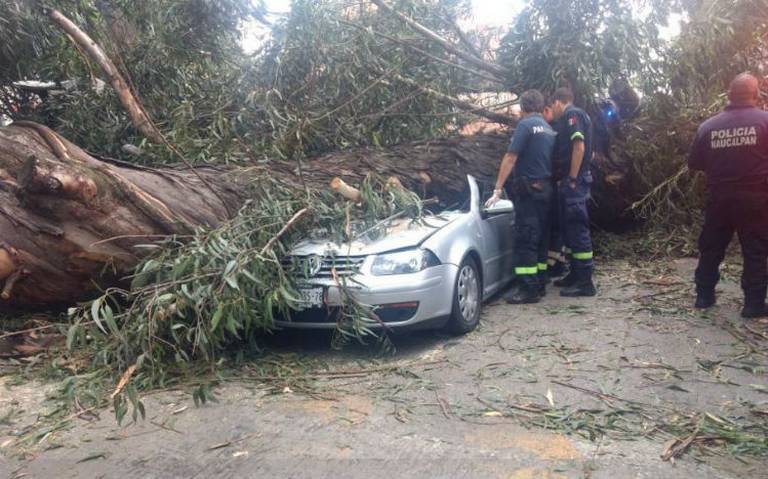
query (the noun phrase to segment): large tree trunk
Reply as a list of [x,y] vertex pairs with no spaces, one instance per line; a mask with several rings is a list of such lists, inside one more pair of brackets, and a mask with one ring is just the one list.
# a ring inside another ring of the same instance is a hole
[[[481,134],[415,142],[384,149],[357,149],[333,153],[303,164],[302,171],[308,188],[324,188],[333,177],[339,176],[349,183],[358,183],[371,171],[386,177],[395,176],[408,188],[427,198],[437,197],[442,205],[448,206],[465,200],[467,186],[466,175],[470,174],[491,184],[495,181],[500,163],[509,143],[509,133]],[[591,214],[592,221],[601,228],[610,230],[627,220],[633,219],[627,213],[627,209],[638,193],[631,188],[632,172],[628,169],[626,161],[621,158],[609,158],[597,151],[591,164],[594,180],[592,191]],[[293,180],[296,186],[300,186],[296,164],[279,164],[270,166],[271,171],[284,180]]]
[[[245,176],[230,170],[198,168],[197,173],[172,167],[155,169],[96,159],[41,125],[18,122],[9,127],[0,128],[0,289],[0,309],[69,305],[88,298],[101,288],[118,284],[140,260],[142,250],[135,247],[169,235],[188,235],[199,227],[214,227],[227,218],[227,210],[236,211],[246,192],[234,180]],[[331,154],[299,165],[295,163],[273,163],[262,169],[247,169],[252,174],[265,174],[298,188],[326,189],[333,178],[339,176],[352,185],[360,183],[368,173],[374,172],[386,177],[395,176],[408,188],[428,198],[437,197],[444,206],[466,199],[466,174],[492,181],[508,142],[507,135],[493,134],[458,137],[407,144],[386,149],[359,149]],[[201,182],[199,175],[213,187],[213,191]]]
[[[3,287],[0,297],[0,309],[12,307],[30,308],[58,304],[70,304],[86,298],[99,286],[108,285],[130,270],[140,257],[135,245],[151,242],[155,235],[191,234],[197,226],[217,226],[227,215],[225,206],[192,172],[170,169],[162,171],[138,167],[123,167],[97,160],[42,125],[22,122],[0,129],[0,283]],[[199,173],[216,182],[221,196],[235,209],[240,199],[236,189],[220,179],[220,171],[202,169]]]
[[405,187],[427,198],[437,197],[444,206],[464,199],[467,187],[466,174],[489,180],[495,179],[499,164],[508,144],[508,136],[500,134],[482,134],[471,136],[460,136],[435,140],[420,141],[396,146],[385,149],[356,149],[329,154],[303,164],[300,171],[295,163],[270,165],[270,171],[283,180],[292,182],[298,187],[302,186],[300,172],[307,187],[311,189],[325,188],[336,175],[351,184],[358,184],[370,173],[377,173],[384,177],[396,176]]

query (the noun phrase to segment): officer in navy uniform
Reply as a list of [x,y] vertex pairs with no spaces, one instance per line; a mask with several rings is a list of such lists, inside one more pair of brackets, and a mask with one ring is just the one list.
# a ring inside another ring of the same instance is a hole
[[552,158],[556,134],[541,115],[546,101],[539,90],[531,90],[521,94],[520,101],[523,118],[516,127],[510,146],[502,161],[493,195],[486,203],[486,207],[491,207],[500,199],[503,187],[510,174],[514,173],[512,191],[516,209],[515,247],[514,260],[515,272],[519,285],[506,298],[511,304],[526,304],[539,302],[546,286],[540,281],[541,273],[546,271],[546,259],[549,237],[545,236],[552,198]]
[[728,89],[729,104],[724,111],[703,123],[699,128],[692,146],[688,162],[690,169],[704,171],[706,175],[708,195],[705,211],[705,220],[699,241],[700,256],[695,278],[697,295],[695,306],[702,309],[712,307],[716,302],[715,287],[720,278],[719,268],[729,244],[736,232],[741,243],[743,258],[743,273],[741,283],[745,298],[742,318],[755,318],[767,316],[766,304],[768,243],[768,113],[758,108],[759,84],[758,79],[748,73],[735,78]]
[[553,167],[556,183],[561,228],[566,252],[570,257],[570,270],[567,276],[554,282],[556,286],[561,287],[560,295],[566,297],[584,297],[597,295],[593,280],[593,252],[587,203],[590,196],[592,180],[590,166],[593,150],[593,127],[589,114],[573,105],[574,96],[569,88],[559,88],[552,97],[551,104],[554,118],[557,122],[557,142],[554,156]]

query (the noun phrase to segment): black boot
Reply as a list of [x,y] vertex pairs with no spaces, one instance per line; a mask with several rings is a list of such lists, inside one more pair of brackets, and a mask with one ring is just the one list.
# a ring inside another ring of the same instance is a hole
[[507,291],[503,297],[507,297],[511,296],[515,294],[519,291],[522,286],[519,280],[515,279],[509,286],[509,287]]
[[752,301],[746,303],[741,313],[741,317],[745,319],[754,319],[759,318],[768,317],[768,307],[766,307],[765,301],[759,302]]
[[570,271],[566,276],[553,282],[556,287],[567,288],[574,286],[577,282],[577,277],[573,271]]
[[589,281],[579,282],[571,286],[561,289],[560,294],[561,297],[592,297],[596,296],[597,292],[593,282],[590,279]]
[[550,265],[547,272],[549,278],[560,278],[566,274],[566,264],[560,261],[555,261],[554,265]]
[[540,297],[543,298],[545,297],[547,293],[546,288],[550,281],[548,276],[547,271],[541,271],[538,276],[538,287],[537,292]]
[[710,308],[716,304],[716,297],[714,291],[708,291],[698,290],[697,295],[694,306],[697,309],[706,309]]
[[521,287],[510,292],[505,298],[508,304],[531,304],[538,303],[541,299],[538,286],[535,287],[527,285],[521,285]]
[[768,308],[766,305],[766,293],[768,292],[768,288],[764,287],[756,288],[745,288],[745,302],[741,314],[742,318],[749,319],[768,317]]

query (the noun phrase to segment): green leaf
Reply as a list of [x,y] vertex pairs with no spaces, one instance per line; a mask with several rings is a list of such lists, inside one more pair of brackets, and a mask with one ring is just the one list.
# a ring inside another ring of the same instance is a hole
[[228,315],[225,324],[226,328],[233,336],[238,337],[239,337],[237,327],[237,322],[233,316],[232,315]]
[[101,321],[100,314],[100,310],[101,304],[104,298],[102,297],[93,301],[91,305],[91,315],[92,319],[96,324],[99,329],[105,334],[108,334]]
[[236,260],[232,260],[227,263],[227,264],[224,271],[224,276],[226,276],[230,275],[237,265],[237,261]]
[[75,323],[76,324],[71,325],[67,333],[66,343],[66,347],[68,350],[72,350],[75,343],[79,335],[81,326],[80,326],[79,322]]
[[114,319],[113,313],[111,307],[108,305],[104,305],[103,310],[104,315],[104,319],[111,332],[115,335],[119,335],[119,329]]
[[224,313],[224,305],[221,303],[219,303],[211,321],[211,332],[215,332],[221,320]]
[[240,289],[238,284],[237,279],[234,275],[228,275],[230,276],[225,276],[225,280],[228,285],[232,288],[239,291]]

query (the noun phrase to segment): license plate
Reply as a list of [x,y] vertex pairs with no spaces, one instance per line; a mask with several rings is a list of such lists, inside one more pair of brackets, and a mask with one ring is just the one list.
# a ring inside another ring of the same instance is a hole
[[299,290],[300,306],[305,309],[321,307],[324,305],[324,288],[304,288]]

